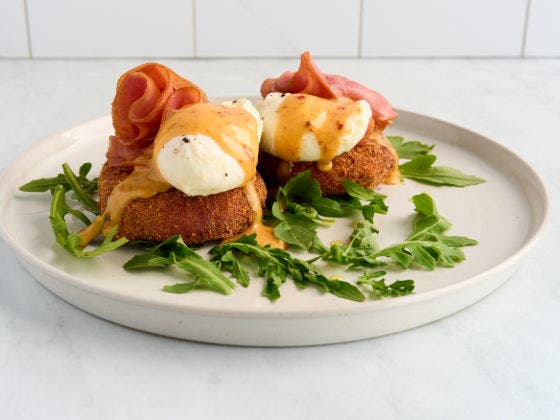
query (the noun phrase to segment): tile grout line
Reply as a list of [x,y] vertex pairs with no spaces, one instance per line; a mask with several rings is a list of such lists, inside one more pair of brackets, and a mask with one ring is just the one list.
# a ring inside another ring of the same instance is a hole
[[27,2],[27,0],[23,0],[24,15],[26,27],[26,35],[27,41],[28,57],[29,59],[33,59],[32,45],[31,40],[31,35],[29,17]]
[[192,24],[193,44],[193,58],[197,58],[197,46],[196,25],[196,0],[192,0]]
[[358,38],[358,58],[362,58],[363,57],[362,46],[363,40],[362,42],[363,36],[363,16],[364,0],[359,0],[359,14],[358,31],[359,29]]
[[526,56],[526,45],[530,14],[531,4],[531,0],[527,0],[527,4],[525,14],[525,18],[524,25],[522,42],[521,51],[521,58],[525,58]]

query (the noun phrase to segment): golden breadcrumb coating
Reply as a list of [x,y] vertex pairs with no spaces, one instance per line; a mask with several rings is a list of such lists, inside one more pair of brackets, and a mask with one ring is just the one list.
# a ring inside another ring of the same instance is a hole
[[320,171],[315,162],[287,162],[262,151],[259,155],[259,160],[257,168],[265,180],[269,189],[269,193],[273,193],[277,185],[284,185],[289,179],[306,170],[311,170],[312,177],[319,182],[323,195],[330,196],[345,195],[345,190],[341,179],[349,179],[366,188],[373,189],[381,183],[390,175],[396,164],[395,156],[388,145],[388,141],[379,130],[375,129],[366,136],[351,150],[336,157],[332,162],[333,166],[330,171]]
[[[188,196],[174,188],[166,192],[158,194],[148,199],[135,199],[126,205],[119,228],[117,237],[125,237],[131,240],[145,240],[161,242],[171,236],[180,234],[186,244],[196,244],[209,241],[226,239],[240,233],[249,227],[253,221],[254,213],[247,201],[243,187],[207,196]],[[108,166],[107,162],[103,167],[99,177],[100,212],[104,211],[109,196],[114,187],[130,173],[129,169]],[[254,184],[263,207],[266,196],[266,187],[261,177],[257,173]]]

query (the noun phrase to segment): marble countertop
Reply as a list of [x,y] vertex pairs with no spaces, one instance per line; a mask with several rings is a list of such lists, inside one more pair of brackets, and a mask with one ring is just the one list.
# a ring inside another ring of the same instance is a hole
[[[88,419],[111,418],[292,418],[311,419],[344,418],[471,419],[558,418],[560,411],[560,268],[558,261],[560,193],[560,60],[318,60],[323,71],[343,74],[382,91],[394,106],[441,118],[490,136],[525,158],[546,179],[551,199],[551,220],[543,237],[511,279],[484,300],[450,317],[406,332],[358,342],[305,348],[242,348],[181,341],[139,332],[98,319],[73,307],[46,290],[27,273],[4,242],[0,242],[0,412],[5,419],[72,418]],[[116,76],[140,62],[133,60],[19,61],[0,60],[0,170],[31,145],[49,135],[109,112]],[[163,60],[168,65],[206,89],[209,96],[255,93],[262,79],[297,67],[296,60]]]

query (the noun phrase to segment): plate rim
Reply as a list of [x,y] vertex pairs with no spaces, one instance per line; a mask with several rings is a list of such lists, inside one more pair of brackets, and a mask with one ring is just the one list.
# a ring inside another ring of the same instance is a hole
[[[85,292],[123,302],[153,309],[185,313],[200,316],[224,316],[240,318],[252,318],[256,316],[269,319],[276,318],[310,318],[334,316],[343,312],[354,315],[369,313],[395,307],[412,305],[438,298],[443,295],[454,293],[480,282],[497,272],[502,272],[516,265],[536,244],[547,228],[550,218],[550,200],[549,193],[541,175],[524,159],[514,151],[497,141],[475,131],[445,120],[421,113],[399,108],[395,110],[401,115],[405,114],[430,120],[436,123],[443,124],[479,137],[493,146],[517,159],[531,176],[542,198],[542,214],[538,222],[529,233],[529,238],[520,248],[498,264],[475,275],[455,283],[417,294],[413,294],[393,299],[386,299],[368,302],[353,302],[355,305],[344,308],[335,307],[327,308],[292,308],[286,311],[269,311],[263,312],[254,309],[240,308],[213,308],[191,307],[183,303],[154,301],[147,298],[135,297],[95,287],[66,272],[42,260],[29,251],[12,235],[4,217],[0,217],[0,235],[15,252],[18,257],[51,277],[64,282],[66,286],[77,288]],[[106,115],[70,127],[49,136],[33,144],[22,153],[0,173],[0,180],[13,173],[21,162],[25,160],[56,138],[60,138],[72,131],[89,125],[98,124],[110,119],[110,115]],[[16,187],[5,182],[0,185],[0,196],[13,198]],[[71,143],[79,142],[79,137]]]

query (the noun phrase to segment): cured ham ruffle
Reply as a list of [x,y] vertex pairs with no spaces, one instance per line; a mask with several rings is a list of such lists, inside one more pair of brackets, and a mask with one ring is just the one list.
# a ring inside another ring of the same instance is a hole
[[286,71],[280,77],[267,79],[261,84],[261,93],[264,98],[270,92],[293,93],[305,93],[328,99],[344,97],[354,100],[364,99],[370,104],[374,121],[377,127],[382,129],[398,116],[385,97],[381,94],[343,76],[323,74],[312,61],[310,54],[306,51],[301,56],[300,66],[297,72]]
[[157,133],[162,120],[169,112],[194,103],[207,102],[206,96],[200,88],[177,74],[165,66],[155,63],[146,63],[124,73],[117,81],[116,94],[112,104],[112,117],[115,135],[110,137],[110,142],[107,157],[110,166],[132,166],[134,160],[142,154],[144,150],[152,144]]

